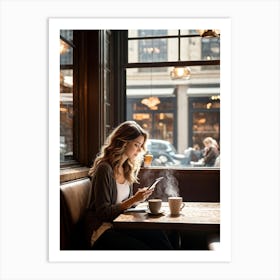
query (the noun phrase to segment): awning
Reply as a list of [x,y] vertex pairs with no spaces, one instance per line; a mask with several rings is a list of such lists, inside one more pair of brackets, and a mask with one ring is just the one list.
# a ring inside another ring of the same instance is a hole
[[174,88],[154,88],[152,89],[141,88],[137,89],[127,89],[127,96],[130,97],[139,97],[155,95],[156,96],[163,96],[165,97],[170,96],[174,96]]
[[209,87],[193,88],[191,87],[187,89],[187,94],[190,95],[207,95],[216,94],[220,94],[220,88],[216,87]]

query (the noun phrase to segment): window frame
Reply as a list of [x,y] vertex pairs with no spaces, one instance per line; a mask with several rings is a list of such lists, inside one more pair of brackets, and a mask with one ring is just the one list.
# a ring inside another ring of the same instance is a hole
[[[74,160],[61,164],[61,176],[69,171],[73,175],[73,168],[80,169],[85,167],[89,168],[93,162],[94,157],[97,155],[109,131],[118,124],[126,119],[126,70],[129,68],[137,68],[187,66],[197,66],[220,65],[220,60],[198,61],[174,61],[146,62],[128,63],[128,41],[132,39],[171,38],[170,37],[176,38],[179,36],[164,36],[128,38],[128,30],[74,30],[73,35],[73,43],[75,46],[73,54],[73,110],[74,114],[73,121],[73,154]],[[111,55],[111,61],[108,69],[110,73],[109,83],[110,87],[110,116],[107,118],[106,114],[104,96],[104,86],[106,86],[104,79],[104,63],[107,55]],[[108,34],[110,34],[109,45],[109,52],[104,52],[104,45],[108,39]],[[189,35],[181,35],[181,37],[196,37],[200,35],[191,34]],[[85,176],[84,169],[81,176]]]
[[[197,66],[201,66],[201,70],[215,70],[220,69],[220,55],[218,59],[208,60],[180,60],[180,44],[178,44],[178,60],[176,61],[144,62],[129,62],[123,67],[126,69],[132,69],[130,68],[138,69],[139,72],[141,72],[141,69],[149,68],[166,67],[182,67]],[[128,37],[128,45],[130,40],[140,40],[165,39],[176,38],[179,40],[182,38],[188,38],[201,37],[201,45],[205,39],[195,32],[191,32],[191,34],[186,35],[182,35],[179,29],[177,35],[156,36],[132,37]],[[193,111],[188,111],[188,124],[191,125],[191,115]],[[191,133],[188,133],[188,142],[189,144],[193,142],[191,138]],[[177,141],[176,139],[174,145],[177,146]],[[220,42],[220,38],[215,39]],[[210,43],[212,38],[209,37]],[[131,112],[131,116],[134,112]],[[177,130],[177,124],[176,126],[176,132]],[[185,168],[190,168],[189,166]],[[220,127],[220,121],[219,124]],[[219,110],[220,112],[220,107]]]
[[[99,30],[73,30],[73,43],[75,47],[73,54],[73,155],[73,160],[60,164],[60,182],[86,177],[89,168],[92,164],[95,157],[98,153],[108,134],[113,127],[120,122],[124,121],[126,116],[125,93],[124,69],[122,67],[127,56],[123,55],[122,51],[126,49],[124,42],[127,36],[125,32],[121,31]],[[104,78],[108,74],[108,81]],[[105,50],[109,45],[109,51]],[[116,75],[113,73],[121,73]],[[107,96],[105,99],[105,92]]]
[[[60,31],[60,39],[65,44],[71,49],[72,56],[71,61],[73,62],[69,64],[65,63],[61,63],[61,53],[60,56],[60,71],[63,70],[72,70],[73,72],[73,82],[74,80],[74,64],[73,59],[75,46],[73,42],[74,41],[67,38],[63,35],[62,35]],[[76,164],[76,162],[73,158],[66,161],[60,161],[60,164],[61,168]],[[72,149],[73,154],[72,158],[74,155],[74,139],[71,140],[73,140]],[[73,91],[72,93],[74,98],[74,85],[73,87]],[[73,109],[74,111],[74,104],[72,104]],[[60,124],[61,122],[61,117],[60,119]],[[68,30],[71,31],[73,30]],[[59,30],[61,31],[63,30]],[[61,92],[60,93],[61,95]]]

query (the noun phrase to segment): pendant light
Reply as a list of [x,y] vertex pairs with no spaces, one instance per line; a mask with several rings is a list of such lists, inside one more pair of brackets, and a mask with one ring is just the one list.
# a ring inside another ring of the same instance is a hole
[[150,96],[149,98],[145,98],[141,100],[141,103],[147,106],[151,110],[156,110],[158,109],[157,104],[158,106],[161,102],[160,100],[157,96],[153,96],[152,91],[152,69],[154,68],[151,68],[151,89]]
[[[174,67],[170,73],[170,76],[172,80],[181,79],[189,79],[191,74],[191,71],[189,67],[179,66],[178,67]],[[180,57],[181,47],[181,32],[182,31],[178,30],[178,63],[181,59]]]

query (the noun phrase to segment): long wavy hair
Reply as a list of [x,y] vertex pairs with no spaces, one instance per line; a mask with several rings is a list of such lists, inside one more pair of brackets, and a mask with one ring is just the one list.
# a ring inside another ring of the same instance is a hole
[[115,174],[117,173],[117,169],[123,154],[125,153],[125,149],[127,144],[135,139],[140,136],[144,136],[144,142],[142,147],[142,151],[139,153],[137,158],[133,161],[127,159],[123,164],[124,172],[124,176],[129,183],[131,184],[138,181],[138,175],[146,148],[146,141],[148,137],[148,133],[138,124],[134,121],[125,121],[115,128],[111,134],[107,138],[104,144],[101,148],[101,150],[99,154],[96,158],[92,166],[89,171],[89,176],[94,176],[98,166],[101,162],[106,162],[110,164]]

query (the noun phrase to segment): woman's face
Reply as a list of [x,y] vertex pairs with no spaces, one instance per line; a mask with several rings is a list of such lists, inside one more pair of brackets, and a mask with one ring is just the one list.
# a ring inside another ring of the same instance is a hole
[[204,144],[204,146],[208,148],[210,146],[210,142],[205,141]]
[[142,150],[144,142],[144,136],[140,136],[135,139],[131,141],[127,144],[125,152],[125,156],[132,161],[134,161],[138,155]]

